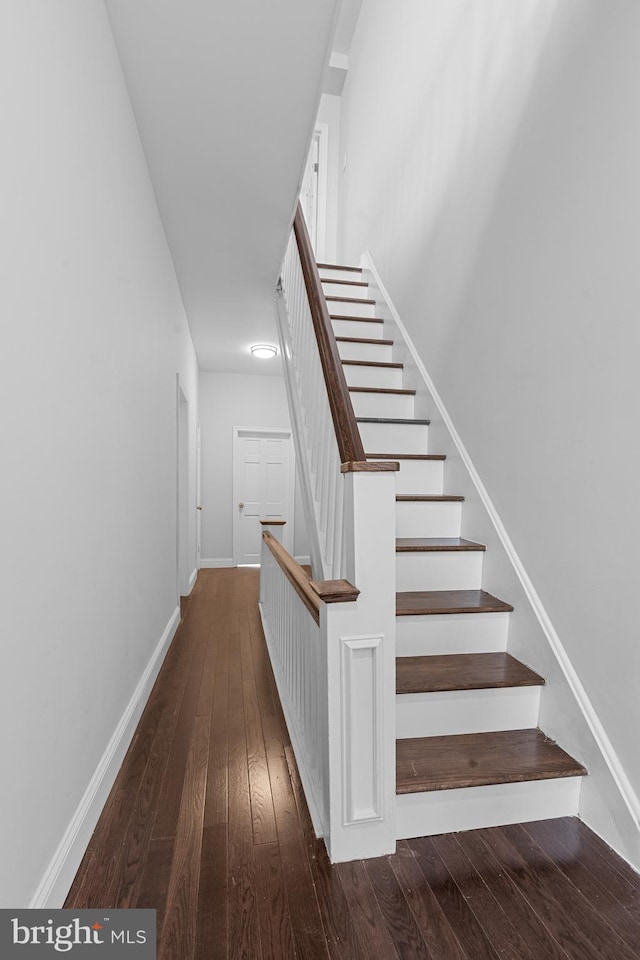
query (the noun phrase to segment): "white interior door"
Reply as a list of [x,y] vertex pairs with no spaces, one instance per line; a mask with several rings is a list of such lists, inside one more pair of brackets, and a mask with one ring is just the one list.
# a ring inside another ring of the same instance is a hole
[[178,376],[177,383],[177,541],[177,568],[178,596],[188,596],[190,592],[190,584],[189,513],[189,401]]
[[292,553],[293,533],[294,463],[290,431],[285,429],[268,429],[234,428],[234,565],[259,564],[261,548],[261,520],[285,519],[286,524],[283,530],[283,545]]
[[201,513],[202,509],[201,494],[201,431],[200,424],[198,421],[196,429],[196,527],[196,564],[198,571],[200,568],[201,546]]
[[328,124],[317,123],[314,132],[301,189],[300,200],[313,249],[317,260],[321,262],[325,260],[327,204],[328,146]]

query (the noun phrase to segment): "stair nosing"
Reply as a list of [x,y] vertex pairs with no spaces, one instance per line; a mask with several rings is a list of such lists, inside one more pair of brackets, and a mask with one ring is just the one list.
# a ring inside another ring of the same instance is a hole
[[465,502],[465,497],[461,495],[428,494],[396,494],[396,502]]
[[337,342],[342,342],[366,344],[383,345],[393,345],[395,341],[386,339],[364,338],[345,337],[337,336],[335,338]]
[[320,263],[316,263],[317,269],[333,269],[363,273],[363,268],[361,267],[347,266],[334,264]]
[[384,320],[380,318],[355,316],[330,314],[330,320],[341,322],[350,322],[354,321],[366,323],[384,324]]
[[386,459],[397,460],[407,459],[408,460],[422,460],[443,461],[447,459],[447,455],[441,454],[392,454],[386,453],[382,454],[374,453],[366,453],[365,456],[367,459],[380,460]]
[[[452,552],[486,552],[486,545],[461,538],[404,538],[396,538],[396,553]],[[424,545],[412,545],[401,543],[407,540],[424,541]],[[442,541],[459,540],[459,544],[454,544],[448,545]]]
[[[512,738],[511,748],[517,748],[519,739],[523,743],[534,740],[541,746],[550,745],[552,753],[556,753],[558,762],[562,758],[564,767],[550,768],[549,758],[538,767],[521,762],[520,769],[515,763],[510,771],[506,769],[483,772],[481,767],[471,773],[472,768],[470,761],[466,777],[459,773],[447,780],[438,781],[430,780],[429,785],[425,785],[425,778],[418,773],[413,762],[414,777],[403,777],[399,772],[396,779],[396,795],[439,792],[450,789],[472,789],[473,787],[571,778],[587,775],[586,768],[550,739],[538,728],[526,728],[521,730],[515,730],[421,738],[409,738],[397,741],[397,752],[400,756],[399,767],[408,761],[400,755],[410,742],[422,741],[428,751],[429,740],[434,747],[436,741],[445,746],[447,740],[453,748],[455,740],[473,741],[476,749],[460,755],[459,763],[465,764],[472,752],[478,757],[478,744],[489,743],[492,737],[496,746],[509,749],[509,734]],[[438,762],[439,758],[434,758],[434,763],[438,763],[439,769],[443,769],[442,762]],[[539,734],[533,737],[522,737],[521,734]]]
[[409,396],[415,396],[417,390],[413,389],[398,388],[376,387],[354,386],[349,386],[348,388],[349,392],[374,393]]
[[[466,691],[528,688],[545,686],[546,680],[535,671],[518,661],[506,652],[494,653],[434,655],[403,657],[396,657],[396,696],[406,696],[423,693],[427,694]],[[512,673],[520,673],[520,678],[513,677],[497,682],[495,678],[489,679],[461,680],[461,674],[481,671],[487,663],[495,664],[496,660],[504,662],[513,661]],[[435,663],[451,662],[454,672],[437,683],[429,686],[415,676],[420,662],[430,662]],[[409,667],[414,682],[407,684],[406,680],[398,681],[404,667]],[[458,669],[458,680],[454,673]],[[401,684],[405,689],[398,689]]]
[[361,298],[341,297],[333,295],[328,295],[324,298],[329,302],[341,302],[356,303],[370,305],[375,305],[376,301],[371,298]]
[[342,365],[360,366],[364,367],[368,366],[376,368],[403,369],[405,365],[399,362],[383,361],[373,361],[351,360],[347,359],[345,360],[341,360]]
[[321,283],[333,283],[343,285],[366,287],[370,286],[367,281],[347,280],[343,279],[331,278],[321,278]]
[[402,424],[429,425],[431,421],[427,419],[399,418],[387,418],[365,417],[357,417],[356,420],[360,423],[377,423]]
[[[409,616],[465,615],[493,613],[510,613],[514,610],[513,606],[482,590],[448,590],[446,591],[397,591],[396,596],[396,617]],[[409,597],[415,597],[415,607],[403,606]],[[450,602],[434,603],[436,597]],[[472,595],[475,602],[471,602]]]

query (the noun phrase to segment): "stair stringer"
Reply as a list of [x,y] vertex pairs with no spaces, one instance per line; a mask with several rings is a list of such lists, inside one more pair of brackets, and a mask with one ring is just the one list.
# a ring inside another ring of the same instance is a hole
[[368,279],[370,294],[376,301],[376,314],[384,320],[384,338],[394,339],[393,360],[405,363],[403,386],[416,389],[415,416],[430,418],[430,448],[446,454],[447,487],[465,496],[461,536],[487,544],[482,578],[484,588],[495,595],[508,597],[515,609],[510,615],[507,651],[547,679],[540,701],[539,726],[588,768],[589,776],[583,778],[578,808],[579,816],[615,850],[636,868],[640,870],[640,800],[627,777],[622,764],[530,578],[428,372],[381,279],[371,255],[368,251],[360,258],[364,278]]

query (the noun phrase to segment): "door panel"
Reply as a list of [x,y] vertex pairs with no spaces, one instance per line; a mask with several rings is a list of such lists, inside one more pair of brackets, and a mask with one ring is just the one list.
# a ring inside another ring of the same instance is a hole
[[260,436],[258,431],[252,434],[250,430],[237,428],[234,485],[235,535],[234,563],[239,564],[256,564],[260,562],[261,530],[260,520],[275,519],[293,520],[292,501],[292,453],[290,436],[269,436],[269,431],[263,431],[264,436]]

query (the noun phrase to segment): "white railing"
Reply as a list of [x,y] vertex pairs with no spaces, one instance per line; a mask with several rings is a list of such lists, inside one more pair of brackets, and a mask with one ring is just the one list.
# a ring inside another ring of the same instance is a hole
[[261,615],[282,704],[316,831],[324,837],[332,861],[384,855],[395,850],[395,475],[396,463],[367,464],[302,213],[298,210],[282,273],[282,284],[276,299],[279,336],[297,460],[296,467],[303,495],[314,578],[311,582],[267,529],[263,537],[261,585]]
[[261,611],[268,610],[268,619],[264,618],[266,637],[280,698],[287,721],[314,827],[319,837],[328,835],[328,735],[327,650],[321,639],[318,596],[302,593],[304,572],[300,571],[298,584],[292,581],[278,561],[277,549],[267,536],[263,541],[261,563]]
[[283,357],[288,361],[285,367],[291,409],[298,423],[293,426],[304,448],[296,452],[299,460],[308,464],[309,483],[306,492],[307,512],[311,512],[313,522],[308,525],[310,531],[312,564],[314,572],[326,579],[345,577],[346,558],[343,533],[344,487],[340,456],[319,353],[315,338],[314,326],[295,236],[292,231],[283,267],[282,278],[282,297],[279,330]]

